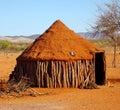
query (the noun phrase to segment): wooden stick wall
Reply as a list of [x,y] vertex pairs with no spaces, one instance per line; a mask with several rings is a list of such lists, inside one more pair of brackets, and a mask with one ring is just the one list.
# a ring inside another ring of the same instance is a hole
[[70,87],[77,88],[83,88],[89,86],[91,86],[91,84],[95,83],[94,67],[93,60],[79,60],[77,61],[68,62],[66,61],[45,61],[23,62],[17,62],[17,65],[14,71],[15,75],[14,73],[15,79],[17,79],[19,81],[22,76],[29,77],[34,86],[50,88],[72,88]]

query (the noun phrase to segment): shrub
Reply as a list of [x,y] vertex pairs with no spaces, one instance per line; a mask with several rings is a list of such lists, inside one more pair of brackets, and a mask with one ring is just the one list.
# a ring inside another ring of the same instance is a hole
[[0,41],[0,48],[3,49],[7,49],[9,47],[10,43],[9,41],[5,40],[4,41]]

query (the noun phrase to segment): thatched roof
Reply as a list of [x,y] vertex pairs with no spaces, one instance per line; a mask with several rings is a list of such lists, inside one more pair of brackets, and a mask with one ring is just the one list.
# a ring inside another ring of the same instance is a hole
[[40,36],[33,42],[31,46],[26,49],[17,59],[18,60],[64,60],[66,61],[71,60],[86,59],[90,59],[94,56],[93,55],[92,53],[99,52],[104,52],[102,51],[104,50],[97,46],[85,39],[81,36],[77,34],[73,31],[71,30],[66,26],[59,20],[57,20]]

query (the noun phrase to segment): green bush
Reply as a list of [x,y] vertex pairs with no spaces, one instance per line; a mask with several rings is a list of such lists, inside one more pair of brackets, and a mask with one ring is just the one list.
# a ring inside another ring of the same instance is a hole
[[15,46],[10,46],[9,50],[18,51],[22,51],[27,47],[23,45],[13,45]]
[[0,41],[0,51],[8,52],[13,51],[22,51],[30,44],[24,43],[14,43],[7,41],[3,40],[5,41]]
[[0,41],[0,48],[3,49],[7,49],[9,47],[10,43],[9,41],[5,40],[4,41]]

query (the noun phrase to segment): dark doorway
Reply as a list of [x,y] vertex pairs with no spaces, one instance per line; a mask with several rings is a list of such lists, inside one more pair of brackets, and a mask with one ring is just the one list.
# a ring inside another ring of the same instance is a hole
[[105,74],[106,76],[105,69],[105,57],[103,52],[99,53],[95,53],[95,80],[96,84],[101,85],[105,84],[105,78],[106,80]]

